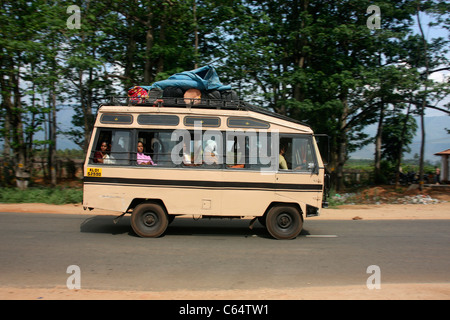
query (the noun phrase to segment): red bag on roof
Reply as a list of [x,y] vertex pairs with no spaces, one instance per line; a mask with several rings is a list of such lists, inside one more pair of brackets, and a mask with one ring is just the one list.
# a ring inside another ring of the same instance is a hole
[[142,102],[143,103],[148,97],[148,91],[143,88],[139,86],[135,86],[128,91],[128,96],[130,99],[130,100],[138,103]]

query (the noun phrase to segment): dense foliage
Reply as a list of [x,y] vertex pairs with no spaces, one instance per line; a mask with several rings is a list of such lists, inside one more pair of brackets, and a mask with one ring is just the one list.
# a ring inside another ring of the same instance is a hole
[[[38,149],[47,153],[50,177],[55,185],[56,179],[54,171],[58,126],[57,111],[63,105],[76,109],[71,128],[67,133],[85,151],[97,108],[109,95],[124,95],[130,86],[141,84],[147,85],[181,71],[210,63],[216,67],[223,82],[230,83],[243,99],[308,123],[316,132],[329,134],[331,143],[331,162],[329,166],[337,188],[343,186],[342,170],[350,152],[372,141],[362,132],[365,126],[376,123],[378,127],[374,160],[375,177],[382,174],[381,161],[399,162],[415,130],[411,119],[414,114],[423,116],[425,108],[439,108],[445,115],[449,113],[449,106],[437,107],[436,103],[449,95],[449,83],[432,81],[433,73],[450,69],[448,59],[449,37],[428,38],[423,31],[425,14],[434,26],[448,31],[450,6],[447,1],[378,1],[374,9],[372,1],[364,0],[328,1],[288,0],[281,1],[183,0],[77,1],[35,0],[0,0],[0,79],[1,97],[0,120],[4,159],[14,167],[17,175],[30,171],[31,161]],[[45,131],[45,140],[35,140],[35,133]],[[420,126],[423,139],[426,129]]]

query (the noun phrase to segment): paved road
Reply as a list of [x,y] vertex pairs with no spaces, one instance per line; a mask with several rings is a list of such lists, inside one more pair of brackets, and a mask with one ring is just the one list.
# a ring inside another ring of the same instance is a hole
[[248,220],[207,220],[177,219],[171,224],[163,237],[156,239],[145,239],[136,237],[131,229],[129,217],[125,217],[117,224],[113,224],[111,216],[0,213],[0,286],[29,287],[46,287],[65,286],[69,276],[66,272],[69,265],[78,265],[81,271],[81,287],[88,289],[147,290],[153,291],[185,289],[199,290],[210,289],[238,289],[300,287],[322,285],[364,285],[370,274],[366,273],[368,265],[380,266],[382,283],[408,283],[449,282],[450,258],[450,220],[344,221],[306,220],[301,236],[291,241],[273,240],[257,222],[253,230],[248,229]]

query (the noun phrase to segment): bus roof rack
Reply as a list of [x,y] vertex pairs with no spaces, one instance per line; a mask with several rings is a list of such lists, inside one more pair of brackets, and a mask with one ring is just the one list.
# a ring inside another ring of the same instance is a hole
[[111,105],[116,106],[136,106],[159,107],[167,107],[190,108],[217,109],[239,109],[242,104],[242,100],[204,99],[178,98],[170,97],[152,98],[118,97],[113,96],[110,101]]
[[238,110],[251,111],[266,115],[283,120],[288,121],[305,126],[310,127],[308,124],[280,114],[261,107],[256,106],[242,100],[207,99],[196,99],[164,97],[155,99],[153,98],[136,98],[111,96],[110,101],[110,106],[136,106],[159,107],[167,107],[207,109]]

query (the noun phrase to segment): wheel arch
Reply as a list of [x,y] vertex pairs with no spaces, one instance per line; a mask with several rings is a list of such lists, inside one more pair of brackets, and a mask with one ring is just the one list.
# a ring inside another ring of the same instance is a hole
[[303,214],[305,211],[306,213],[306,204],[299,205],[301,204],[294,202],[288,202],[272,201],[266,209],[262,217],[266,217],[267,214],[273,207],[278,206],[288,206],[293,207],[297,209],[300,215],[302,220],[304,219]]
[[166,213],[167,214],[169,214],[167,208],[164,203],[161,199],[143,198],[134,198],[131,202],[127,210],[125,211],[129,212],[129,211],[134,209],[135,208],[139,205],[145,203],[154,203],[160,205]]

